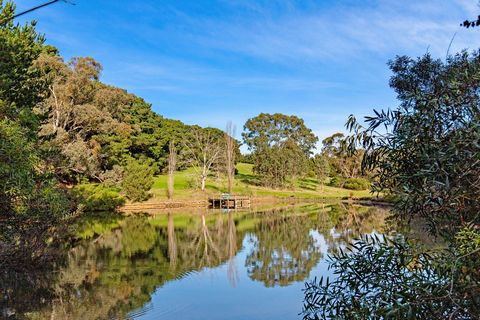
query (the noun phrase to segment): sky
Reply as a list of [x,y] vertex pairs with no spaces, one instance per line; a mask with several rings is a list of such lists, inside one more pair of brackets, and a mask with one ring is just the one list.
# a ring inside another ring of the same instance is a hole
[[[152,0],[136,1],[114,0],[68,0],[41,9],[18,19],[20,23],[33,19],[37,21],[37,30],[45,35],[47,42],[57,47],[66,61],[76,56],[92,56],[103,65],[102,82],[126,89],[150,102],[154,111],[168,118],[178,119],[188,124],[196,124],[224,129],[229,120],[236,125],[238,138],[246,120],[262,112],[292,114],[299,116],[322,139],[336,132],[344,132],[344,123],[351,113],[360,119],[380,108],[393,108],[399,103],[388,84],[391,73],[386,63],[397,55],[419,56],[427,53],[444,60],[448,52],[454,53],[464,49],[472,50],[480,48],[480,29],[466,29],[459,26],[466,19],[475,19],[480,13],[480,8],[477,0],[396,1],[260,0]],[[18,12],[40,4],[45,0],[16,0]]]

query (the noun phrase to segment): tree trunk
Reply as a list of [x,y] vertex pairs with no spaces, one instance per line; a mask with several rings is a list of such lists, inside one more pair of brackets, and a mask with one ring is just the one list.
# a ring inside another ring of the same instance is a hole
[[172,199],[174,192],[174,175],[176,168],[177,156],[175,144],[171,140],[169,146],[168,168],[167,192],[167,194],[168,199]]
[[232,193],[235,171],[235,146],[233,137],[235,133],[235,128],[230,121],[228,122],[225,134],[226,158],[226,165],[228,189],[228,193],[230,194]]

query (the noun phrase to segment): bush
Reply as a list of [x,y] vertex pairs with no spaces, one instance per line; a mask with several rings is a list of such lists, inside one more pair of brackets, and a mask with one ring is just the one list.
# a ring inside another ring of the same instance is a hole
[[124,197],[119,194],[119,190],[115,188],[111,188],[100,185],[86,184],[77,186],[73,191],[76,196],[78,204],[83,206],[84,210],[92,212],[99,211],[110,211],[115,210],[119,207],[123,205],[125,201]]
[[478,257],[479,246],[468,248],[467,253],[453,249],[435,254],[426,252],[402,239],[390,240],[367,237],[353,242],[349,249],[330,258],[331,262],[330,266],[334,271],[336,278],[315,280],[306,284],[304,305],[302,314],[304,320],[311,319],[477,319],[480,315],[480,305],[478,281],[478,273],[470,272],[468,268]]
[[333,176],[328,183],[329,186],[338,187],[338,188],[342,188],[345,182],[345,179],[339,176]]
[[346,179],[342,177],[338,176],[334,176],[336,177],[331,178],[328,184],[330,186],[341,188],[343,188],[353,190],[364,190],[369,189],[371,184],[367,179],[363,178],[350,178]]
[[153,185],[154,182],[153,177],[153,168],[147,164],[141,163],[139,161],[131,159],[127,164],[124,171],[124,178],[122,184],[122,188],[127,198],[133,201],[142,201],[148,199],[148,192]]
[[369,189],[370,185],[370,183],[367,179],[361,178],[351,178],[344,181],[343,188],[344,188],[352,190],[364,190]]
[[116,165],[114,165],[112,169],[104,172],[100,174],[100,178],[103,184],[108,187],[120,187],[122,183],[124,172],[124,168],[120,166]]

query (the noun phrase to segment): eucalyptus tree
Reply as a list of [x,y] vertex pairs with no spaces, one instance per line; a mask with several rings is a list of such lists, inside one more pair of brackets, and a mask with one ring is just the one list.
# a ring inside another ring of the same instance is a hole
[[363,154],[363,150],[359,150],[355,153],[349,153],[346,147],[346,137],[341,133],[334,133],[334,134],[322,140],[322,154],[326,156],[330,163],[332,170],[332,174],[341,176],[346,179],[356,178],[362,175],[361,164]]
[[295,116],[289,116],[278,113],[274,114],[261,113],[257,116],[248,120],[244,126],[243,140],[252,153],[254,160],[254,171],[261,176],[263,183],[275,187],[282,187],[286,185],[288,180],[302,175],[307,172],[308,164],[308,159],[318,140],[312,131],[307,127],[302,119]]
[[54,246],[49,246],[46,240],[50,238],[52,245],[57,238],[57,229],[52,228],[69,209],[67,201],[57,184],[51,177],[38,151],[38,141],[37,137],[38,119],[34,112],[34,106],[42,100],[45,91],[44,80],[34,65],[35,60],[43,53],[51,53],[54,49],[44,45],[44,38],[36,32],[34,23],[28,23],[24,25],[14,24],[11,19],[14,14],[15,6],[12,2],[0,3],[0,20],[8,21],[0,26],[0,179],[0,267],[22,261],[26,265],[44,262],[47,253],[51,253]]
[[321,186],[321,187],[323,191],[323,186],[325,182],[325,179],[329,176],[330,170],[330,165],[328,159],[325,155],[321,154],[316,154],[311,160],[314,172],[318,182]]
[[417,59],[406,57],[398,57],[388,64],[394,73],[389,83],[396,92],[401,104],[396,109],[375,111],[373,116],[365,117],[368,126],[364,129],[352,116],[347,124],[355,133],[349,138],[351,149],[360,144],[366,151],[363,161],[363,168],[377,170],[377,180],[375,184],[375,191],[392,193],[397,196],[396,209],[397,216],[402,219],[420,217],[426,220],[432,233],[449,237],[462,227],[471,223],[479,224],[480,187],[480,50],[470,53],[463,52],[450,57],[444,62],[433,59],[429,54]]

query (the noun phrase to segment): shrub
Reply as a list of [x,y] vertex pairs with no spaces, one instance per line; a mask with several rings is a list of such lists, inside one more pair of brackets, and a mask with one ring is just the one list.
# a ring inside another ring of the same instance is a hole
[[343,188],[343,186],[345,182],[345,178],[344,178],[340,176],[335,176],[331,178],[327,184],[328,185],[334,187]]
[[302,314],[305,320],[310,319],[477,319],[480,315],[480,305],[478,281],[478,274],[469,273],[465,276],[464,272],[478,257],[471,248],[467,254],[460,251],[450,250],[434,254],[426,252],[402,239],[391,240],[368,237],[352,242],[348,250],[330,257],[331,266],[337,278],[315,280],[306,284],[304,306]]
[[124,174],[124,168],[118,165],[114,165],[112,169],[104,172],[100,175],[100,179],[102,180],[102,184],[103,184],[108,187],[119,187],[121,186]]
[[370,187],[370,183],[367,179],[361,178],[348,178],[350,179],[346,179],[343,185],[343,189],[344,188],[352,190],[365,190],[369,188]]
[[84,184],[76,187],[73,192],[76,196],[78,204],[82,205],[85,211],[95,212],[96,211],[109,211],[116,210],[117,208],[125,203],[124,197],[119,194],[119,189],[106,187],[102,185]]
[[152,167],[148,165],[132,159],[126,164],[124,172],[124,178],[122,184],[122,188],[127,198],[133,201],[142,201],[148,199],[148,192],[154,183],[153,176],[154,171]]

